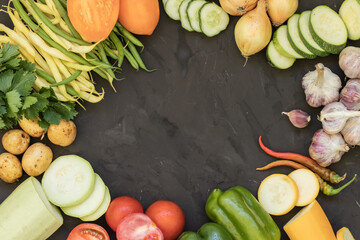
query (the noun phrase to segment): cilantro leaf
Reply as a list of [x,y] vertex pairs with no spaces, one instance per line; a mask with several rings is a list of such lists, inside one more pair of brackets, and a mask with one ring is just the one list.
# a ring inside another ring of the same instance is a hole
[[33,96],[28,96],[24,99],[24,103],[22,107],[23,110],[28,108],[32,105],[36,103],[39,100],[35,97]]
[[[9,45],[11,44],[7,43],[0,49],[0,64],[7,62],[15,58],[19,55],[18,47],[14,45]],[[14,68],[18,66],[16,65],[11,66]]]
[[52,109],[50,108],[51,109],[47,109],[44,113],[44,120],[48,122],[49,123],[53,124],[58,125],[62,119],[62,116],[58,113]]
[[8,106],[13,113],[17,113],[21,107],[22,105],[20,94],[15,90],[13,90],[11,91],[6,93],[6,97],[8,105]]
[[2,129],[6,127],[6,126],[2,118],[0,118],[0,129]]
[[0,74],[0,80],[1,78],[0,85],[0,91],[4,92],[5,93],[10,89],[13,79],[15,75],[13,71],[12,70],[8,70],[1,73]]
[[32,90],[32,87],[36,79],[36,75],[35,72],[31,72],[20,69],[15,74],[11,88],[12,90],[16,90],[21,96],[25,96],[29,95]]

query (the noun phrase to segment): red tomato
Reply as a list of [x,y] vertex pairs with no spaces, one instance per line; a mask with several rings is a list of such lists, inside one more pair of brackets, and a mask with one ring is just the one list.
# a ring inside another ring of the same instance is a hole
[[126,196],[121,196],[112,200],[105,214],[106,221],[107,223],[113,231],[116,231],[118,225],[125,216],[132,213],[144,213],[143,208],[139,201],[131,197]]
[[145,214],[149,216],[161,230],[163,233],[165,240],[174,240],[183,232],[185,224],[185,217],[183,212],[181,208],[175,203],[170,201],[161,200],[155,202],[146,210]]
[[148,216],[142,213],[134,213],[126,216],[120,223],[117,228],[116,232],[117,240],[164,240],[162,232]]
[[110,240],[109,236],[105,229],[102,227],[96,224],[88,223],[84,223],[75,227],[70,233],[67,239],[68,240]]

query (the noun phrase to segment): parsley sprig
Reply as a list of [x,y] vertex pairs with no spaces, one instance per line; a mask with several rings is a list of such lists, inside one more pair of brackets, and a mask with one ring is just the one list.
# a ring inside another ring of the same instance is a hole
[[23,115],[28,119],[32,120],[38,117],[39,121],[39,125],[43,128],[47,128],[51,124],[58,124],[62,119],[69,120],[73,119],[77,114],[74,103],[68,102],[60,102],[56,97],[52,89],[42,88],[39,92],[35,92],[32,87],[36,79],[35,64],[29,62],[20,58],[19,55],[18,47],[7,43],[0,50],[0,129],[7,129],[12,128]]

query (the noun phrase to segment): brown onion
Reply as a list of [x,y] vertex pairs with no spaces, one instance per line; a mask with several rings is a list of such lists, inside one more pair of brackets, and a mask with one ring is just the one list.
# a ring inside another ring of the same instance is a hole
[[222,8],[229,14],[235,16],[239,16],[243,15],[249,11],[255,8],[256,4],[257,4],[258,0],[221,0],[219,1]]
[[268,13],[272,22],[274,26],[278,26],[284,23],[290,17],[295,13],[298,7],[298,0],[267,0],[268,6]]

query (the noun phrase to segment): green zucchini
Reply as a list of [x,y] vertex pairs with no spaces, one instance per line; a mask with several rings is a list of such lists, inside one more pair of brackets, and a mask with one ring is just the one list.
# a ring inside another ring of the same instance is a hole
[[310,23],[309,25],[311,10],[307,11],[301,12],[298,23],[299,33],[301,39],[306,47],[312,52],[316,55],[322,57],[328,56],[329,54],[315,42],[310,32]]
[[79,218],[83,221],[95,221],[101,217],[103,215],[104,215],[108,208],[110,204],[111,200],[111,196],[108,188],[106,187],[105,195],[103,201],[96,211],[93,213],[87,216],[86,216]]
[[297,53],[293,48],[290,43],[288,39],[287,30],[287,25],[281,25],[275,32],[273,38],[273,42],[274,46],[279,53],[287,57],[292,58],[300,59],[304,58],[304,57]]
[[340,16],[344,22],[348,31],[348,36],[350,40],[359,40],[360,38],[360,0],[345,0],[342,4],[340,8],[339,13]]
[[51,204],[46,197],[39,181],[33,177],[29,177],[14,190],[0,205],[0,238],[3,240],[44,240],[49,238],[63,223],[63,218],[58,208]]
[[281,69],[286,69],[291,67],[294,63],[296,59],[295,58],[291,58],[284,56],[280,53],[277,50],[274,46],[273,41],[271,41],[268,45],[267,47],[266,56],[270,64],[275,67]]
[[300,16],[299,14],[295,14],[289,18],[287,23],[288,27],[288,38],[291,45],[296,52],[302,56],[309,59],[313,59],[317,56],[309,50],[305,45],[301,39],[299,33],[299,28],[298,21]]
[[348,36],[347,29],[343,21],[339,15],[333,10],[327,6],[321,5],[315,8],[311,11],[310,18],[310,32],[314,40],[326,51],[333,54],[339,54],[346,45],[347,40]]

